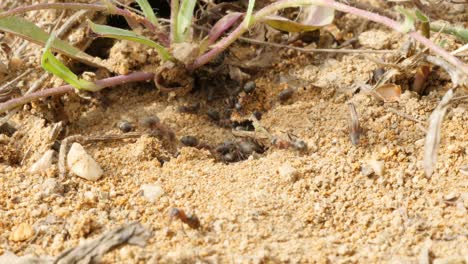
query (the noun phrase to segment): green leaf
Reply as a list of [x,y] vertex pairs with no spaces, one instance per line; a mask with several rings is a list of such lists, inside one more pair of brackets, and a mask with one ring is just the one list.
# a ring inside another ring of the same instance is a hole
[[415,25],[415,20],[416,18],[414,14],[411,10],[403,8],[404,7],[397,6],[396,9],[398,12],[402,14],[405,18],[400,30],[404,33],[406,33],[410,31],[413,31],[415,28],[414,23]]
[[188,29],[190,28],[192,21],[195,6],[197,1],[195,0],[183,0],[178,13],[177,19],[176,38],[176,42],[183,42],[187,39],[189,31]]
[[429,22],[429,18],[423,13],[418,9],[415,10],[415,15],[418,20],[422,22],[428,23]]
[[41,59],[41,65],[43,69],[52,74],[60,78],[75,88],[81,90],[93,91],[97,91],[102,88],[94,83],[83,79],[78,78],[78,76],[73,73],[70,69],[54,56],[50,50],[52,45],[55,40],[55,36],[53,34],[47,42],[45,48],[44,52]]
[[451,25],[448,23],[437,21],[439,22],[431,22],[430,27],[431,31],[439,32],[440,31],[444,33],[453,35],[465,43],[467,43],[468,41],[468,29],[463,27],[464,26],[455,26]]
[[[4,31],[7,32],[34,43],[44,46],[49,39],[49,35],[44,31],[33,23],[23,18],[14,16],[2,18],[0,20],[0,31]],[[50,47],[55,51],[66,55],[70,57],[78,60],[86,64],[91,66],[104,68],[111,70],[105,65],[86,53],[74,47],[66,42],[59,39],[55,38]]]
[[141,8],[146,18],[152,23],[156,25],[158,25],[158,21],[156,16],[151,6],[148,2],[147,0],[137,0],[137,2]]
[[252,24],[255,21],[252,21],[252,15],[255,3],[255,0],[249,0],[247,11],[243,22],[245,28],[249,28]]
[[161,45],[143,36],[137,34],[132,31],[122,29],[109,26],[96,24],[89,20],[88,19],[88,23],[92,31],[99,35],[103,37],[112,38],[137,42],[146,45],[155,49],[162,58],[164,60],[169,60],[172,58],[169,52]]

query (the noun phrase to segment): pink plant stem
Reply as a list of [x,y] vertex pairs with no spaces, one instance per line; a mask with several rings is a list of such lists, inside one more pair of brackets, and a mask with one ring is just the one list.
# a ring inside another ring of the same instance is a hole
[[[323,0],[326,5],[340,11],[357,15],[363,17],[367,19],[387,26],[399,32],[403,33],[401,24],[396,21],[386,17],[367,11],[356,8],[340,3],[336,2],[332,0]],[[407,33],[407,34],[416,40],[424,45],[431,50],[436,54],[442,57],[450,63],[460,70],[465,74],[468,74],[468,66],[445,50],[427,38],[415,31]]]
[[[12,99],[6,102],[0,104],[0,114],[10,110],[23,105],[39,99],[51,96],[60,95],[72,92],[76,89],[70,85],[65,85],[59,87],[46,89],[20,97]],[[150,80],[154,78],[154,74],[146,72],[135,72],[127,75],[121,75],[100,80],[98,80],[95,82],[101,89],[118,85],[134,82],[146,81]]]
[[[281,0],[265,7],[252,16],[253,24],[259,22],[267,16],[281,9],[289,7],[295,7],[307,5],[317,5],[329,7],[339,11],[356,15],[364,18],[387,26],[399,32],[402,32],[402,26],[398,22],[386,17],[367,11],[356,8],[330,0]],[[237,28],[226,37],[219,41],[211,50],[197,58],[193,64],[188,66],[189,70],[193,70],[207,63],[215,57],[245,33],[248,30],[242,22]],[[452,55],[428,39],[418,33],[413,31],[408,33],[408,35],[423,44],[437,54],[445,59],[464,73],[468,75],[468,66]]]
[[213,27],[209,33],[208,41],[207,45],[212,45],[219,37],[236,23],[243,15],[243,13],[235,12],[237,13],[231,13],[225,16],[219,20],[217,22]]

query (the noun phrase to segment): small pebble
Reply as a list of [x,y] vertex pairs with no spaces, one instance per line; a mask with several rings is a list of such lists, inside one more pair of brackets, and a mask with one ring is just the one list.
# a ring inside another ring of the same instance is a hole
[[456,200],[459,196],[457,193],[453,192],[450,193],[446,195],[444,195],[444,200],[447,201],[452,201]]
[[154,202],[165,193],[163,189],[158,185],[154,184],[143,184],[140,188],[143,192],[143,196],[146,200],[150,202]]
[[373,170],[377,176],[383,176],[385,171],[384,161],[383,161],[372,160],[368,161],[368,164]]
[[254,91],[256,87],[256,85],[254,81],[250,81],[248,82],[244,85],[243,89],[246,93],[250,93]]
[[180,140],[182,144],[184,144],[186,146],[193,147],[197,146],[199,142],[197,138],[193,136],[183,136]]
[[100,166],[85,150],[80,144],[75,142],[72,145],[67,157],[67,164],[71,171],[78,176],[91,181],[95,181],[99,179],[102,175],[103,171]]
[[307,151],[308,147],[306,142],[302,140],[296,140],[293,142],[293,146],[296,150],[303,151]]
[[291,165],[288,163],[284,164],[279,168],[279,173],[282,178],[287,180],[288,181],[293,183],[297,181],[299,178],[299,174],[296,168],[295,168]]
[[43,182],[41,186],[43,195],[46,197],[50,196],[54,194],[62,195],[64,192],[64,187],[59,181],[54,178],[48,178]]
[[131,123],[125,120],[118,122],[118,127],[123,133],[127,133],[133,130],[134,129]]
[[55,151],[53,150],[49,150],[45,152],[39,160],[38,160],[30,167],[29,172],[33,174],[39,174],[47,171],[47,169],[51,167],[54,154]]
[[18,242],[27,240],[33,237],[35,233],[34,228],[33,230],[32,226],[27,223],[21,223],[13,229],[12,233],[10,234],[9,239],[11,241]]
[[368,166],[365,166],[361,167],[361,175],[365,176],[366,177],[371,177],[374,173],[374,171],[372,167]]

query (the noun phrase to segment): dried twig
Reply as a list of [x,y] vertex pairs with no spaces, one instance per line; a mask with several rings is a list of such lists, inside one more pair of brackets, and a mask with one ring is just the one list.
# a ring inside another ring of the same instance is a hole
[[32,69],[29,69],[24,72],[16,77],[12,80],[0,86],[0,99],[3,97],[7,96],[7,94],[9,94],[11,90],[11,86],[18,82],[19,81],[24,77],[32,72]]
[[249,43],[262,45],[275,47],[296,50],[302,52],[309,53],[313,52],[334,53],[380,53],[384,54],[389,53],[393,53],[396,51],[394,50],[375,50],[353,49],[343,49],[345,48],[337,49],[324,49],[316,48],[318,49],[312,48],[302,48],[289,45],[274,43],[247,38],[243,37],[238,38],[241,40]]
[[387,108],[386,110],[389,112],[396,114],[407,119],[411,121],[425,125],[426,124],[425,122],[420,120],[405,113],[399,111],[393,108]]
[[151,236],[151,232],[136,221],[135,223],[127,224],[108,232],[93,240],[83,243],[76,247],[63,252],[52,262],[55,264],[78,263],[83,264],[98,263],[100,259],[105,253],[122,244],[136,245],[142,247],[146,245],[147,241]]
[[437,153],[440,141],[441,133],[441,127],[444,116],[447,110],[450,105],[453,95],[453,91],[451,88],[444,96],[436,108],[432,113],[429,119],[429,125],[428,130],[425,141],[424,150],[424,157],[423,164],[426,175],[426,177],[431,177],[434,170],[434,166],[437,160]]
[[407,114],[399,111],[393,108],[388,108],[387,111],[393,113],[409,120],[417,123],[416,126],[419,130],[421,130],[425,135],[427,132],[427,130],[422,126],[426,124],[426,122],[422,121]]
[[354,104],[350,102],[349,104],[348,102],[348,106],[350,113],[349,125],[350,127],[350,138],[353,145],[358,145],[360,141],[360,137],[362,132],[362,128],[360,127],[359,118]]

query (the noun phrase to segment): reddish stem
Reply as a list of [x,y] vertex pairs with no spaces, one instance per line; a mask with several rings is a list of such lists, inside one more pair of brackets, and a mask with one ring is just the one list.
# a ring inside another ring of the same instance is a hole
[[[265,16],[287,7],[294,7],[308,5],[317,5],[329,7],[339,11],[356,15],[364,18],[387,26],[399,32],[402,32],[402,27],[400,23],[384,16],[339,3],[333,0],[280,0],[263,8],[252,16],[252,25],[262,20]],[[237,28],[226,37],[219,41],[212,50],[211,50],[197,58],[193,64],[188,67],[191,71],[207,63],[223,51],[231,44],[239,38],[247,29],[242,22]],[[454,56],[417,32],[408,32],[407,34],[424,45],[459,69],[465,74],[468,74],[468,66]]]
[[[7,111],[31,102],[43,98],[72,92],[76,89],[70,85],[65,85],[59,87],[46,89],[20,97],[12,99],[6,102],[0,104],[0,113]],[[101,89],[105,88],[128,83],[135,82],[145,81],[150,80],[154,78],[154,74],[146,72],[136,72],[126,75],[121,75],[100,80],[98,80],[95,82]]]

